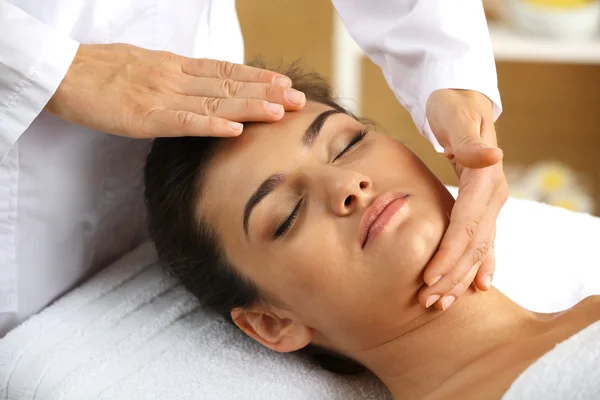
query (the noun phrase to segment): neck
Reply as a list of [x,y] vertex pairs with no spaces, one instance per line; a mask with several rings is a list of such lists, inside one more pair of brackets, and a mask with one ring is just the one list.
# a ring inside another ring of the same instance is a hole
[[525,310],[494,289],[483,294],[472,289],[444,313],[430,309],[412,322],[413,326],[408,329],[404,326],[397,336],[383,344],[352,355],[353,358],[363,363],[383,381],[393,394],[395,399],[410,398],[419,398],[434,391],[446,381],[477,360],[511,342],[528,337],[538,332],[542,320],[540,315]]

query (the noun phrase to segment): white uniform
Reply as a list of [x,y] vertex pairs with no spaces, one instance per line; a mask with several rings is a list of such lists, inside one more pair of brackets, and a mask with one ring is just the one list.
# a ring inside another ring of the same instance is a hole
[[[92,271],[105,265],[144,239],[144,209],[142,199],[142,168],[149,141],[116,137],[64,122],[42,110],[64,77],[80,43],[90,44],[120,42],[155,50],[167,50],[184,56],[219,59],[241,63],[243,59],[243,43],[233,0],[0,0],[0,337],[16,324],[44,307]],[[442,0],[377,0],[351,1],[338,0],[334,3],[353,37],[383,70],[401,103],[410,111],[418,127],[432,140],[425,119],[424,105],[430,93],[439,88],[457,88],[479,90],[495,102],[496,117],[501,112],[495,69],[481,3],[477,0],[464,0],[459,3]]]

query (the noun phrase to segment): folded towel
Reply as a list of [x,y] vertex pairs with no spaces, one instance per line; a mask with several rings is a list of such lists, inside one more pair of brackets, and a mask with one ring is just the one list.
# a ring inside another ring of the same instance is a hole
[[[77,399],[129,399],[204,399],[215,400],[256,399],[392,399],[386,389],[373,376],[355,377],[339,376],[323,371],[308,361],[294,355],[273,353],[249,339],[228,323],[205,312],[183,288],[167,278],[155,264],[155,255],[151,245],[145,244],[8,334],[0,343],[0,399]],[[569,307],[588,295],[600,293],[600,264],[595,241],[600,235],[600,219],[532,202],[510,199],[501,214],[498,222],[496,248],[497,268],[494,284],[521,305],[536,311],[558,311]]]
[[504,395],[502,400],[519,400],[523,399],[534,400],[596,400],[600,399],[600,320],[576,334],[567,340],[561,343],[530,366],[519,376]]
[[167,278],[155,264],[155,255],[151,245],[145,244],[13,331],[0,341],[0,399],[71,399],[75,400],[96,399],[124,400],[141,399],[210,399],[278,399],[391,399],[385,387],[373,376],[354,377],[340,376],[324,371],[304,358],[295,355],[275,353],[254,342],[228,323],[205,312],[183,288]]

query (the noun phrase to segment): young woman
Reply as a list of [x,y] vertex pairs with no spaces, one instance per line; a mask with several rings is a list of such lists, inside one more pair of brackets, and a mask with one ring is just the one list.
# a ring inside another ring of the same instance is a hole
[[334,102],[324,80],[292,70],[284,72],[307,97],[307,105],[300,111],[287,114],[280,122],[247,125],[243,136],[233,139],[203,138],[156,139],[148,157],[146,169],[146,194],[152,238],[165,265],[204,305],[231,319],[244,333],[277,352],[291,352],[307,348],[325,349],[337,363],[328,367],[348,370],[359,364],[369,369],[384,382],[396,399],[462,399],[501,398],[516,378],[558,343],[587,328],[592,329],[600,318],[600,300],[594,296],[561,314],[535,314],[516,305],[495,288],[484,294],[471,287],[465,297],[446,311],[422,307],[416,297],[423,284],[422,272],[442,239],[454,201],[444,186],[407,147],[359,120]]

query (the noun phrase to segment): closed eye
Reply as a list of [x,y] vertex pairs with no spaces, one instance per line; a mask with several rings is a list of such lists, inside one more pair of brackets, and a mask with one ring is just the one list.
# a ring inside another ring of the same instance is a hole
[[274,233],[273,238],[277,239],[283,236],[290,228],[293,224],[299,213],[302,202],[302,198],[294,208],[292,212],[284,222],[280,224]]
[[[280,238],[287,233],[293,224],[297,217],[300,211],[302,204],[303,200],[301,199],[296,205],[290,215],[278,226],[273,235],[273,239],[277,239]],[[351,150],[355,146],[362,141],[365,136],[368,132],[368,129],[364,128],[357,132],[352,138],[348,144],[332,161],[335,161],[343,156]]]
[[335,161],[340,158],[348,152],[357,144],[363,139],[368,132],[368,129],[365,128],[357,132],[353,138],[352,138],[348,144],[333,160],[334,161]]

